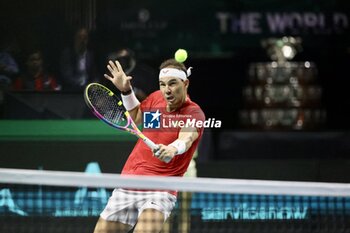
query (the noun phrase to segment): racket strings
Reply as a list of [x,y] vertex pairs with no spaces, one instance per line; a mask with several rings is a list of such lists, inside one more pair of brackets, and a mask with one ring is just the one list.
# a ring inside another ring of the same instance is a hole
[[113,95],[109,95],[109,91],[96,87],[95,88],[91,88],[88,93],[89,97],[90,100],[92,105],[99,114],[100,114],[107,120],[114,124],[119,124],[123,122],[127,122],[124,116],[125,109],[124,111],[123,107],[118,104],[119,100]]

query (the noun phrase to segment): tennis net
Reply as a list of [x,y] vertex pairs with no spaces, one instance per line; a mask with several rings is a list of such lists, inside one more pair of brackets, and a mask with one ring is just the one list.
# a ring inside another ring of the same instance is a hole
[[[177,190],[177,200],[175,206],[161,232],[166,233],[224,233],[228,232],[249,233],[289,233],[350,232],[350,184],[334,183],[300,182],[226,179],[130,176],[121,176],[117,174],[90,174],[75,172],[11,169],[0,169],[0,232],[32,233],[93,232],[100,213],[105,207],[111,194],[116,187],[129,191],[148,190]],[[146,219],[152,225],[154,219]]]

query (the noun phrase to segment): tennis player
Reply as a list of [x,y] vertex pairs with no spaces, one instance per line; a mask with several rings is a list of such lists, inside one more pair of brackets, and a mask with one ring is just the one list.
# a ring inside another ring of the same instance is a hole
[[[132,77],[126,76],[119,62],[109,61],[107,67],[111,74],[104,74],[120,91],[123,103],[137,125],[143,122],[143,113],[152,113],[152,120],[156,120],[162,124],[161,118],[168,124],[149,129],[144,128],[143,133],[160,147],[157,151],[152,151],[139,139],[123,167],[122,174],[133,175],[174,176],[183,176],[189,165],[203,132],[202,126],[193,122],[204,122],[205,116],[200,107],[189,98],[188,93],[190,69],[186,69],[185,65],[172,58],[163,62],[160,67],[159,78],[160,90],[153,92],[144,100],[140,103],[134,94],[131,83]],[[177,193],[176,191],[157,191],[120,189],[114,190],[96,225],[94,233],[127,232],[134,228],[134,232],[141,233],[159,233],[175,205]],[[192,122],[192,124],[185,123]]]

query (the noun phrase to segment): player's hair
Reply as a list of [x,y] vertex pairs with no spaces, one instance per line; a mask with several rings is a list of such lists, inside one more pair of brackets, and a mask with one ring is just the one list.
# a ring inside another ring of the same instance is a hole
[[168,59],[164,61],[163,61],[160,66],[159,68],[160,70],[164,68],[169,67],[179,69],[183,71],[187,74],[187,70],[186,66],[182,63],[179,62],[174,59]]

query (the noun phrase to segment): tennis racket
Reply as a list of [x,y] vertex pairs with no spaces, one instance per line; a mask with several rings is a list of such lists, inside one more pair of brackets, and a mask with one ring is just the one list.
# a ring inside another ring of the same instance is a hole
[[126,131],[137,136],[138,138],[142,139],[145,144],[154,152],[160,148],[154,142],[149,139],[139,130],[137,126],[132,119],[129,113],[125,108],[121,100],[110,90],[106,87],[98,83],[91,83],[86,86],[84,94],[84,100],[95,116],[104,122],[111,126],[120,130]]

